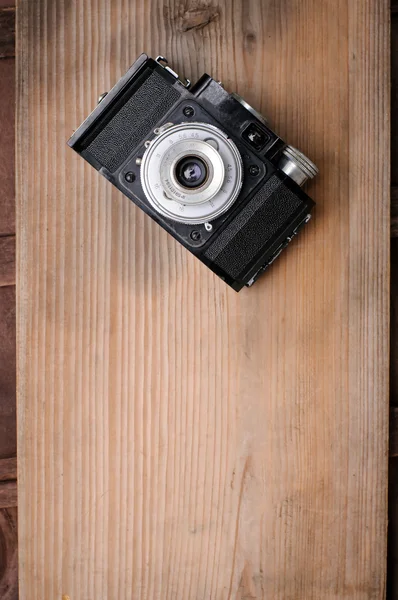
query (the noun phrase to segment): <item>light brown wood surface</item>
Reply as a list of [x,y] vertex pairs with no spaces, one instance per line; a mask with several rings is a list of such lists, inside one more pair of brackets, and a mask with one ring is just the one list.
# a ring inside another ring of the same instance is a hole
[[[17,216],[18,246],[18,446],[20,595],[22,599],[120,600],[333,599],[383,599],[385,590],[388,391],[389,183],[389,8],[387,0],[284,0],[199,2],[103,0],[20,0],[18,12]],[[263,112],[281,136],[310,155],[321,170],[308,192],[318,201],[314,220],[256,286],[237,295],[65,146],[67,138],[142,50],[167,56],[177,70],[194,80],[206,70]]]

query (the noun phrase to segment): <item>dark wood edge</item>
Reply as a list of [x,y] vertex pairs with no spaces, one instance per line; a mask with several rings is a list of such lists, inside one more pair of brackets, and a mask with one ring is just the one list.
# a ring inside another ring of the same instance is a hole
[[16,271],[15,256],[16,252],[15,243],[16,245],[15,235],[8,235],[6,236],[0,236],[0,287],[15,285],[16,279]]
[[17,506],[17,482],[15,481],[0,482],[0,509],[5,508],[11,508]]
[[16,457],[0,459],[0,509],[16,507],[17,505],[17,461]]
[[18,541],[17,539],[18,535],[17,508],[8,508],[0,510],[0,537],[1,541],[0,560],[0,597],[3,600],[16,600],[18,597]]
[[389,449],[389,453],[390,457],[398,457],[398,407],[392,406],[390,409],[390,432]]
[[398,186],[393,186],[391,189],[391,237],[398,237]]
[[17,461],[16,457],[10,458],[0,459],[0,482],[12,480],[17,480]]
[[0,7],[0,58],[7,58],[15,56],[15,7]]

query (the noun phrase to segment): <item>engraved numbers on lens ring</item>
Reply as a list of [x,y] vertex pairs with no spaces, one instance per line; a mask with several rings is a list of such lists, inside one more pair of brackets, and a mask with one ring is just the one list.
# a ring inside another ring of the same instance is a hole
[[[220,130],[214,126],[200,123],[185,123],[170,128],[154,140],[143,156],[141,168],[141,181],[144,193],[152,206],[156,211],[173,220],[190,224],[204,223],[213,220],[228,209],[237,198],[242,184],[243,170],[241,157],[234,143]],[[161,167],[165,173],[172,165],[181,150],[181,145],[186,142],[186,152],[198,152],[204,143],[212,146],[212,152],[216,151],[224,166],[224,180],[219,189],[213,197],[200,203],[189,202],[187,197],[180,195],[180,202],[168,197],[169,192],[178,198],[177,190],[172,189],[168,191],[163,186],[161,176]],[[199,142],[198,148],[194,142]]]

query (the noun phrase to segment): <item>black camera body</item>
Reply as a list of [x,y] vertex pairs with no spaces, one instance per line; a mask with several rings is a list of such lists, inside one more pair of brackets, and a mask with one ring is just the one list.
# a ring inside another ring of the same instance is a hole
[[229,94],[221,85],[205,73],[191,89],[188,79],[182,82],[163,57],[152,59],[143,53],[110,92],[102,96],[97,107],[72,136],[68,144],[129,198],[236,291],[253,284],[261,273],[269,266],[309,219],[314,203],[301,188],[306,180],[316,175],[317,169],[304,155],[281,140],[269,127],[265,119],[236,94]]

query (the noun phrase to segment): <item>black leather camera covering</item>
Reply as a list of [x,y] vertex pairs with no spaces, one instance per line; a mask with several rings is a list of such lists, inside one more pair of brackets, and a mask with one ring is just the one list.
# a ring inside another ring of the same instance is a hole
[[143,139],[149,134],[164,115],[176,102],[180,96],[177,90],[173,87],[157,72],[151,70],[141,76],[141,84],[130,97],[125,98],[125,103],[120,106],[119,101],[118,111],[101,129],[97,128],[97,135],[91,140],[86,149],[86,153],[95,158],[101,166],[106,167],[112,174],[127,159],[129,155],[139,143]]
[[209,247],[205,253],[206,257],[213,262],[230,276],[235,279],[239,278],[251,262],[264,248],[283,225],[300,208],[301,202],[300,198],[284,185],[276,173],[267,181],[234,219],[229,224]]

